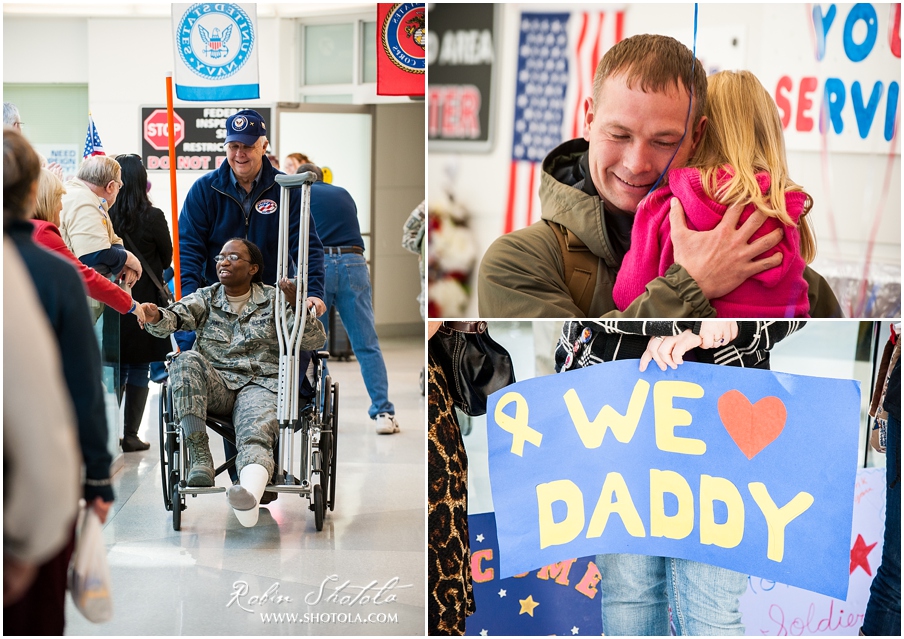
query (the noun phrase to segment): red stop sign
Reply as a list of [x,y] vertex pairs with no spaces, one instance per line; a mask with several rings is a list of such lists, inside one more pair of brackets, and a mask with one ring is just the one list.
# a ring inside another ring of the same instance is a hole
[[[145,120],[143,126],[143,132],[144,138],[154,149],[159,151],[168,150],[168,132],[167,111],[164,109],[155,109]],[[175,145],[179,145],[185,138],[185,132],[184,121],[174,110]]]

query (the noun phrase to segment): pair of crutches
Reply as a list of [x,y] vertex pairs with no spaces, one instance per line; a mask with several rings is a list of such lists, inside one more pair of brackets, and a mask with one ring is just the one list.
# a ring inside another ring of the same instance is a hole
[[[276,175],[276,181],[281,187],[279,215],[279,238],[277,268],[275,323],[280,352],[278,387],[277,412],[280,434],[279,457],[277,461],[277,477],[274,485],[267,489],[279,492],[291,492],[311,496],[311,447],[318,442],[311,440],[318,435],[312,432],[301,438],[301,464],[300,477],[293,476],[296,426],[299,418],[299,402],[300,376],[308,372],[299,370],[299,361],[301,340],[309,311],[307,307],[310,215],[310,186],[317,178],[314,172],[305,172],[297,175]],[[297,272],[294,321],[289,323],[287,305],[290,301],[279,286],[279,281],[288,276],[291,258],[290,249],[291,191],[301,188],[301,204],[296,265]]]

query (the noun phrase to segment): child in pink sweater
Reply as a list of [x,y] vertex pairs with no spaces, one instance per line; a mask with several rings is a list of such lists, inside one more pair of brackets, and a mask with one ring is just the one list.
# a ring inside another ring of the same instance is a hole
[[783,257],[781,265],[751,277],[729,294],[710,301],[719,317],[776,318],[809,316],[808,287],[803,277],[804,268],[815,256],[815,241],[805,217],[813,204],[811,198],[789,179],[781,124],[775,103],[754,75],[746,71],[722,71],[709,78],[706,111],[708,122],[700,147],[688,167],[669,171],[668,184],[649,195],[637,209],[632,231],[631,246],[619,270],[613,292],[615,304],[622,311],[644,291],[647,283],[661,275],[675,262],[670,234],[669,213],[671,197],[677,197],[685,210],[688,228],[698,231],[709,231],[718,224],[730,204],[745,203],[739,225],[757,209],[770,217],[752,237],[752,241],[780,227],[784,228],[784,238],[762,258],[781,250]]

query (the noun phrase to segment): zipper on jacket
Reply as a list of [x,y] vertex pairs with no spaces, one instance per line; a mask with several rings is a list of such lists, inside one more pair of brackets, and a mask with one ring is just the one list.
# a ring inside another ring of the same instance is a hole
[[[243,212],[245,220],[245,239],[248,239],[248,234],[250,223],[250,213],[244,213],[244,206],[235,197],[230,194],[218,189],[215,185],[211,185],[211,188],[215,191],[233,200]],[[258,195],[252,207],[253,208],[259,201],[262,196],[276,185],[275,181],[273,184]]]

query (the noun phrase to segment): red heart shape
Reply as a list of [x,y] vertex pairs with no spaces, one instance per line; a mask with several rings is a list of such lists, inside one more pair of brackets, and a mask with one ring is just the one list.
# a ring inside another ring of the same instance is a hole
[[721,396],[718,401],[718,411],[723,424],[731,437],[743,454],[750,460],[776,439],[781,433],[786,423],[787,411],[781,399],[773,396],[765,397],[752,404],[742,392],[731,390]]

